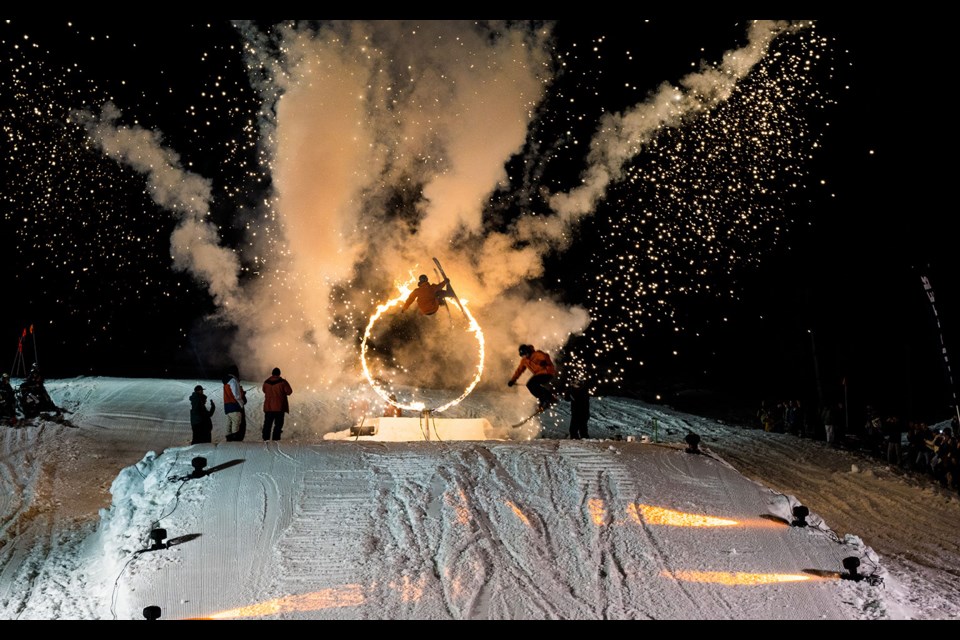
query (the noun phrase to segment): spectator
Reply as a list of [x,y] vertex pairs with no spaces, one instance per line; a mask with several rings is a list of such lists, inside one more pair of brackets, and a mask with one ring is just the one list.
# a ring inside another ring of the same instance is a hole
[[886,440],[884,432],[884,422],[871,405],[866,406],[866,420],[864,426],[864,433],[865,445],[870,454],[879,456],[886,453],[885,448]]
[[886,447],[885,458],[888,463],[901,466],[902,462],[902,449],[903,426],[901,421],[897,416],[891,415],[884,420],[883,427],[883,436]]
[[793,435],[802,436],[800,425],[800,414],[799,401],[793,400],[788,400],[785,404],[783,423],[786,432]]
[[270,377],[263,382],[262,389],[264,396],[263,410],[264,414],[264,421],[262,429],[262,441],[274,440],[280,441],[285,419],[285,414],[289,413],[289,405],[288,396],[292,394],[292,388],[288,381],[282,377],[280,368],[274,368]]
[[235,372],[237,368],[233,368],[222,376],[224,410],[227,420],[227,428],[226,441],[243,441],[245,434],[245,410],[246,398],[245,393],[239,381],[239,377]]
[[923,422],[911,423],[907,438],[908,442],[908,450],[907,459],[910,465],[911,470],[930,473],[930,462],[933,453],[930,445],[934,437],[932,430]]
[[588,424],[590,416],[590,397],[588,385],[586,381],[581,380],[573,384],[568,392],[571,414],[569,433],[571,439],[588,439]]
[[17,424],[17,417],[16,394],[10,383],[10,375],[4,372],[0,381],[0,420],[9,425]]
[[836,438],[836,431],[842,409],[842,403],[838,402],[834,405],[828,405],[824,407],[821,413],[821,418],[824,426],[826,443],[837,449],[838,445]]
[[202,386],[198,385],[194,388],[194,392],[190,397],[191,408],[190,413],[190,418],[192,433],[192,437],[191,444],[209,443],[212,442],[212,416],[215,410],[215,405],[212,399],[209,400],[209,409],[207,406],[207,399]]

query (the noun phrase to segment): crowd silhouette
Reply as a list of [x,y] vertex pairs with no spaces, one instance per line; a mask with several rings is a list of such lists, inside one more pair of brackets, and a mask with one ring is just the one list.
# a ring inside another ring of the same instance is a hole
[[882,412],[868,404],[863,411],[865,419],[859,428],[850,423],[849,413],[842,402],[826,405],[818,412],[805,411],[801,401],[793,399],[778,401],[762,400],[754,427],[772,433],[782,433],[804,438],[821,440],[833,448],[852,450],[880,459],[900,469],[927,476],[944,488],[960,493],[960,448],[957,441],[960,423],[956,414],[948,425],[935,429],[923,421],[906,421],[894,412]]

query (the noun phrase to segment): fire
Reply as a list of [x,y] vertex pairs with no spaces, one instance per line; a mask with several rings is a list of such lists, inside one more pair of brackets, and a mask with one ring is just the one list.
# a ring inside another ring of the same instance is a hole
[[[421,412],[428,408],[420,402],[405,404],[390,398],[391,390],[378,384],[371,373],[366,359],[367,351],[367,343],[373,328],[379,319],[387,312],[402,305],[412,291],[415,280],[411,274],[410,278],[402,283],[397,283],[398,289],[397,295],[386,302],[379,305],[371,316],[362,338],[360,356],[363,372],[368,382],[374,390],[385,402],[406,410]],[[474,378],[463,391],[460,396],[451,401],[429,410],[432,413],[440,413],[459,403],[469,395],[480,381],[483,371],[485,352],[484,336],[481,328],[469,309],[467,300],[460,299],[460,303],[468,323],[468,330],[474,334],[478,345],[478,362]]]

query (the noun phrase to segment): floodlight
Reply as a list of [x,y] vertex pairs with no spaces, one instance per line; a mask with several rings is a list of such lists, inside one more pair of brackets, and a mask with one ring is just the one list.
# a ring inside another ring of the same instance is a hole
[[809,514],[809,509],[802,505],[796,505],[792,511],[795,519],[790,526],[803,527],[809,526],[805,519]]
[[861,575],[856,571],[860,565],[860,561],[858,557],[854,556],[850,556],[843,559],[842,563],[847,572],[846,574],[842,574],[840,578],[848,580],[859,581],[865,577]]
[[191,477],[195,479],[203,477],[207,473],[203,470],[207,463],[207,459],[203,457],[196,457],[192,459],[193,471]]
[[153,544],[150,548],[150,550],[157,550],[166,548],[167,544],[163,542],[167,535],[166,529],[158,528],[150,531],[150,538],[153,540]]

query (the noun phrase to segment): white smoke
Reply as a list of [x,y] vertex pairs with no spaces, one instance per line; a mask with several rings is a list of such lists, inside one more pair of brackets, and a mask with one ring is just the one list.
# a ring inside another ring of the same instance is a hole
[[[238,23],[251,79],[263,101],[261,129],[262,150],[275,190],[250,242],[260,265],[258,278],[241,283],[238,255],[220,244],[216,230],[206,219],[211,197],[210,182],[182,169],[176,154],[162,146],[160,136],[140,128],[120,125],[118,109],[108,103],[99,116],[84,112],[76,117],[106,154],[146,175],[152,197],[181,219],[172,239],[174,264],[205,282],[225,317],[238,327],[238,340],[233,357],[252,378],[277,366],[302,385],[331,384],[355,387],[360,377],[358,352],[360,333],[374,308],[397,292],[392,283],[424,272],[433,276],[431,257],[438,257],[485,332],[487,348],[485,379],[500,387],[517,364],[516,345],[527,342],[555,354],[591,321],[585,310],[566,305],[530,283],[543,275],[545,256],[568,246],[572,226],[591,213],[624,167],[662,127],[674,127],[722,102],[761,58],[775,36],[793,27],[787,23],[760,21],[751,24],[748,44],[724,55],[722,62],[681,79],[679,88],[664,83],[649,99],[624,112],[604,116],[593,140],[580,187],[551,197],[552,215],[522,216],[508,229],[495,233],[484,228],[483,212],[492,193],[507,182],[506,161],[523,150],[531,121],[552,80],[551,26],[468,21],[348,21],[319,24],[289,23],[264,32],[251,23]],[[405,383],[449,379],[444,352],[473,353],[473,336],[444,333],[444,342],[409,350],[424,354]],[[421,322],[446,322],[443,312]]]
[[726,52],[718,65],[703,64],[700,70],[681,79],[679,88],[665,82],[647,100],[620,114],[604,114],[591,144],[586,168],[582,174],[580,186],[566,193],[555,193],[550,200],[551,209],[559,215],[548,224],[533,224],[523,220],[519,231],[522,238],[543,238],[545,234],[553,242],[562,240],[570,225],[593,212],[597,204],[604,196],[609,185],[621,178],[624,165],[641,151],[662,128],[679,126],[690,119],[712,109],[729,98],[737,85],[766,54],[772,41],[780,34],[804,26],[783,21],[753,21],[748,30],[748,42],[744,47]]
[[223,309],[235,309],[241,306],[241,293],[238,286],[239,262],[232,250],[221,245],[216,227],[206,220],[211,199],[211,188],[209,180],[183,169],[176,153],[164,147],[159,134],[138,126],[120,125],[121,112],[114,104],[107,102],[98,116],[86,111],[74,111],[74,119],[85,128],[89,136],[107,156],[146,176],[148,193],[157,204],[174,212],[180,221],[171,238],[171,251],[175,268],[192,273],[199,281],[205,283],[217,306]]

